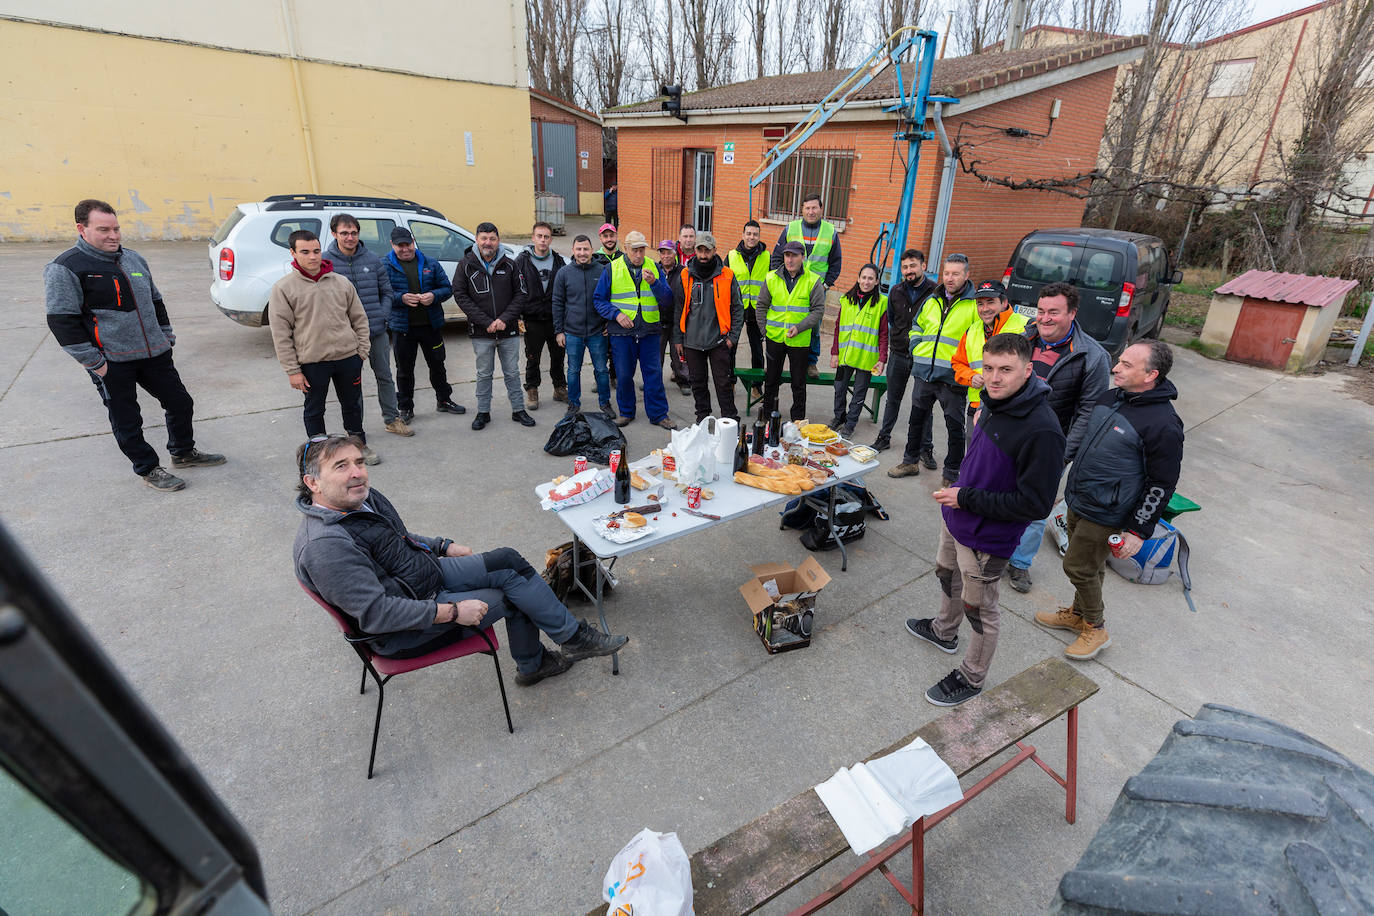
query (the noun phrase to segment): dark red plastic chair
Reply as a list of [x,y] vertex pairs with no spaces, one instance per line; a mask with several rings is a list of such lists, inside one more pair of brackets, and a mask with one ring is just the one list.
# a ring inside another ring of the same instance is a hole
[[303,583],[299,583],[304,591],[317,603],[327,611],[363,663],[364,668],[360,686],[360,694],[365,693],[366,678],[370,673],[378,687],[378,701],[371,746],[367,778],[372,779],[384,700],[384,684],[395,676],[475,654],[490,655],[494,660],[498,684],[510,734],[514,731],[498,655],[499,642],[493,628],[487,627],[462,640],[426,654],[412,658],[393,658],[375,654],[366,641],[378,634],[363,635],[349,618]]

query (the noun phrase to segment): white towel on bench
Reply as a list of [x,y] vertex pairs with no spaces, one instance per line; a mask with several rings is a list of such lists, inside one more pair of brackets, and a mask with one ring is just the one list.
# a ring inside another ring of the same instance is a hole
[[814,788],[856,854],[863,855],[908,828],[920,817],[937,812],[962,799],[963,794],[955,774],[926,742],[918,737],[906,746],[882,758],[841,769],[830,779]]

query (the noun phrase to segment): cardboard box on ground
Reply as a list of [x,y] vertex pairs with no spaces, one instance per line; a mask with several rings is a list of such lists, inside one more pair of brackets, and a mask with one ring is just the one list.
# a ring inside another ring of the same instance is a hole
[[810,644],[813,629],[816,597],[832,579],[814,557],[809,557],[798,566],[794,567],[784,563],[767,563],[749,567],[754,577],[740,586],[739,591],[750,608],[754,629],[770,654],[802,648]]

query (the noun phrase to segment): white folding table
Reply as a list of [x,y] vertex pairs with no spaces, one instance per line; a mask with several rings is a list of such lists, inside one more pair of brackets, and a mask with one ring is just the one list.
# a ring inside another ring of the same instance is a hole
[[[593,519],[623,508],[614,502],[611,490],[584,504],[557,511],[550,510],[573,534],[574,585],[595,603],[602,632],[610,633],[604,611],[604,584],[608,580],[615,584],[612,568],[618,559],[688,535],[709,529],[799,497],[737,484],[729,474],[723,473],[720,479],[709,485],[715,494],[714,499],[702,501],[699,511],[721,517],[718,521],[691,515],[682,510],[687,506],[686,497],[671,486],[667,488],[666,506],[656,514],[645,513],[653,533],[621,545],[607,540],[597,532]],[[862,464],[846,456],[838,458],[830,479],[801,494],[802,498],[826,495],[832,534],[836,534],[834,520],[836,484],[857,479],[877,469],[877,460]],[[595,590],[590,590],[576,573],[580,568],[580,549],[583,545],[591,551],[596,572]],[[836,538],[842,557],[842,571],[847,570],[847,553],[844,543]],[[637,491],[632,494],[630,506],[646,505],[646,501]],[[612,674],[619,674],[617,654],[613,656]]]

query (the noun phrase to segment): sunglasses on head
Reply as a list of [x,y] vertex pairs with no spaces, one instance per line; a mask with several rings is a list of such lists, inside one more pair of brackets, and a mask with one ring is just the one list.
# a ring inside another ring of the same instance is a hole
[[302,450],[300,462],[300,474],[302,478],[306,475],[306,468],[307,460],[311,450],[316,444],[335,439],[344,439],[349,437],[339,434],[325,434],[312,437],[308,440],[304,449]]

